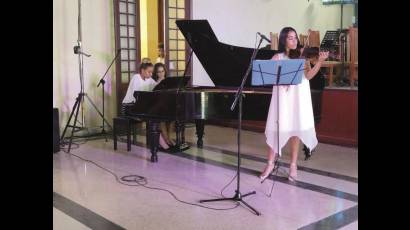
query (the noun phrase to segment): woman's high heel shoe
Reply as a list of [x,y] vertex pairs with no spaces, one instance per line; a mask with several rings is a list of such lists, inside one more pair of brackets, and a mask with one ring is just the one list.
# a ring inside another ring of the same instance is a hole
[[263,173],[259,176],[261,182],[262,184],[265,180],[271,173],[274,169],[275,168],[274,161],[272,160],[270,160],[266,166]]
[[289,175],[288,179],[291,181],[295,181],[297,178],[297,167],[296,163],[291,163],[289,169]]

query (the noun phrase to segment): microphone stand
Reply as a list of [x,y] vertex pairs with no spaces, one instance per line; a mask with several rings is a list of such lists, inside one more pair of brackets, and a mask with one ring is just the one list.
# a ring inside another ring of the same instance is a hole
[[103,119],[102,124],[102,129],[101,134],[105,135],[105,141],[108,142],[104,124],[106,122],[108,126],[112,129],[112,127],[105,118],[105,90],[104,92],[105,86],[105,80],[104,80],[106,75],[113,64],[114,62],[117,58],[121,50],[122,49],[118,49],[116,54],[114,58],[109,66],[103,76],[99,81],[99,82],[97,85],[98,88],[102,83],[102,119]]
[[241,84],[236,93],[234,102],[231,107],[231,111],[233,111],[239,102],[238,121],[238,129],[237,140],[238,144],[237,161],[237,188],[235,194],[232,198],[225,198],[206,200],[200,200],[199,203],[207,202],[220,201],[229,200],[242,202],[244,204],[249,208],[257,215],[259,216],[261,213],[255,209],[245,202],[242,198],[251,195],[256,194],[255,190],[246,194],[242,195],[240,191],[240,167],[241,163],[240,150],[240,139],[242,120],[242,97],[244,96],[242,92],[245,83],[252,67],[252,63],[256,56],[263,39],[261,36],[259,43],[257,47],[254,51],[251,57],[250,63],[246,72],[244,76]]

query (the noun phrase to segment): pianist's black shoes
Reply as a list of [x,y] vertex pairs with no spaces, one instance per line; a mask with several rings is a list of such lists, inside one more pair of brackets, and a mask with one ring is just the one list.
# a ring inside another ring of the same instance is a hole
[[173,145],[172,146],[171,145],[169,149],[166,149],[171,153],[175,153],[180,152],[179,148],[177,146]]
[[170,149],[168,148],[169,149],[165,149],[160,146],[158,148],[159,151],[166,152]]
[[159,149],[159,151],[170,153],[174,153],[179,152],[179,150],[177,146],[173,145],[171,146],[168,147],[170,148],[165,149],[160,146],[158,149]]

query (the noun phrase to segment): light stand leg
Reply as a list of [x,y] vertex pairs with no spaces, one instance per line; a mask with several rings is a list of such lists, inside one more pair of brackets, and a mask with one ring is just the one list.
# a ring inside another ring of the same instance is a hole
[[[279,134],[280,136],[279,131],[280,127],[279,122],[279,91],[279,84],[280,80],[281,66],[278,67],[277,78],[277,85],[276,83],[277,91],[277,122],[276,120],[277,126],[277,153],[279,157],[279,149],[280,151],[279,142],[280,141]],[[275,159],[274,160],[275,162]]]
[[[70,116],[64,130],[62,135],[60,139],[61,144],[63,141],[68,127],[72,128],[69,144],[68,153],[70,152],[74,133],[76,130],[77,129],[82,129],[82,127],[78,127],[76,126],[78,117],[79,109],[81,105],[81,103],[83,99],[84,94],[83,93],[79,93],[75,103],[70,114]],[[71,119],[75,112],[74,123],[73,125],[70,125]]]
[[69,153],[71,149],[72,141],[75,130],[77,128],[76,126],[79,110],[79,109],[81,105],[81,101],[83,100],[82,97],[83,99],[83,95],[84,94],[80,93],[77,99],[78,100],[75,116],[74,121],[74,125],[73,123],[71,134],[69,143],[68,152]]
[[107,137],[107,135],[105,129],[105,123],[104,123],[105,118],[104,114],[105,108],[104,96],[105,98],[104,94],[105,96],[104,89],[104,84],[102,84],[102,93],[103,97],[101,98],[103,98],[102,103],[102,115],[103,119],[102,124],[102,134],[105,135],[105,142],[108,142]]
[[76,110],[77,106],[78,106],[80,94],[79,93],[78,97],[77,97],[72,109],[67,123],[61,136],[60,141],[61,142],[62,142],[65,136],[66,131],[70,123],[75,110]]

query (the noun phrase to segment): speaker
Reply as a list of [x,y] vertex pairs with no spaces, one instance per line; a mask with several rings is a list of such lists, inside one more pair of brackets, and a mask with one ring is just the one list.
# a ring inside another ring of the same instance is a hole
[[57,108],[53,108],[53,153],[56,153],[60,151],[60,137],[59,132],[60,134],[59,123],[59,115],[58,110]]

